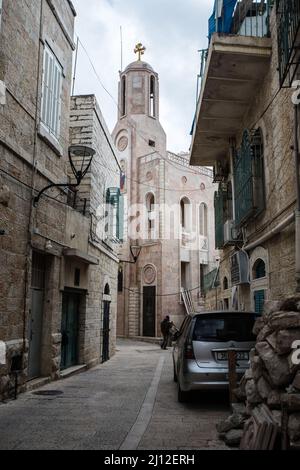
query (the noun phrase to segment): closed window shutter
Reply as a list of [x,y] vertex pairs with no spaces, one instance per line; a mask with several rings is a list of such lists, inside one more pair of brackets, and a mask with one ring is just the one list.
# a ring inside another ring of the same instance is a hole
[[259,291],[255,291],[254,295],[255,307],[255,312],[260,315],[264,314],[263,313],[264,304],[265,298],[265,291],[263,290]]
[[49,48],[45,45],[44,54],[43,85],[42,96],[41,118],[42,122],[47,129],[49,133],[57,139],[59,138],[60,130],[61,106],[62,73],[62,69],[60,65]]
[[124,239],[124,196],[120,194],[119,196],[118,219],[118,231],[117,238],[121,241],[125,240]]

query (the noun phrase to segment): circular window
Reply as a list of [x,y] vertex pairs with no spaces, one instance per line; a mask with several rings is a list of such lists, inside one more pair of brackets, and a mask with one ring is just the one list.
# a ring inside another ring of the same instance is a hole
[[124,136],[120,138],[117,145],[119,151],[123,152],[124,151],[125,151],[128,145],[128,138],[125,136]]
[[149,181],[153,179],[153,175],[152,172],[148,171],[150,172],[147,172],[146,177],[147,181]]
[[187,177],[183,176],[185,177],[182,177],[182,182],[184,185],[187,184],[187,180],[188,182]]
[[206,187],[204,183],[201,183],[200,188],[203,192],[206,188]]
[[156,272],[154,267],[150,265],[149,265],[144,268],[144,282],[147,284],[153,284],[156,279]]

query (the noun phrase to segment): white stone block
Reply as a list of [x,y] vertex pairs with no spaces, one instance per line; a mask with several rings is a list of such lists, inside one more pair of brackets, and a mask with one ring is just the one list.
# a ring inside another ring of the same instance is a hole
[[6,103],[6,86],[4,82],[2,81],[0,81],[0,105],[5,105]]

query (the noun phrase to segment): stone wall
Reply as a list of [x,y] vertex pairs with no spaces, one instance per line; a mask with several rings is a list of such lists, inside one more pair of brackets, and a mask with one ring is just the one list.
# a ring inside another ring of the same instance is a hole
[[[13,357],[22,355],[22,370],[19,378],[20,390],[28,379],[28,345],[31,302],[31,267],[33,249],[48,256],[47,285],[45,292],[44,313],[45,317],[42,335],[41,356],[41,374],[55,379],[60,364],[58,340],[61,314],[61,295],[59,290],[60,266],[65,230],[65,195],[58,191],[47,195],[55,198],[42,197],[37,208],[32,205],[33,190],[38,191],[51,183],[60,183],[68,176],[66,171],[69,140],[69,116],[72,63],[74,17],[75,13],[68,1],[34,0],[30,2],[4,0],[0,38],[0,78],[6,86],[5,104],[0,108],[0,227],[6,232],[0,238],[0,339],[7,344],[6,365],[0,368],[0,396],[10,394],[14,386],[14,378],[10,370]],[[62,84],[61,127],[57,145],[53,145],[52,139],[41,131],[40,120],[44,43],[49,45],[62,65],[64,73]],[[45,249],[48,239],[54,240],[52,252]]]
[[[233,416],[218,426],[219,433],[229,443],[232,436],[239,437],[234,444],[238,444],[241,438],[243,447],[253,449],[255,445],[263,445],[257,442],[257,430],[254,417],[263,411],[264,415],[268,415],[278,432],[278,438],[273,445],[279,447],[300,449],[300,295],[285,299],[284,301],[266,302],[263,316],[256,321],[254,332],[257,337],[257,342],[250,355],[250,368],[246,373],[235,393],[240,400],[245,400],[246,408],[233,406],[234,412]],[[235,433],[231,429],[235,427]]]
[[[273,7],[271,19],[272,54],[267,74],[264,79],[260,82],[255,96],[248,111],[244,116],[240,132],[235,136],[237,149],[240,147],[244,129],[261,129],[263,137],[264,180],[266,208],[260,215],[251,219],[243,226],[244,232],[243,246],[247,249],[247,245],[253,243],[273,229],[295,211],[296,205],[296,194],[295,171],[293,148],[294,113],[292,99],[293,89],[282,88],[277,94],[279,87],[276,13]],[[266,275],[262,287],[266,293],[266,300],[282,300],[294,293],[296,288],[295,271],[295,226],[293,222],[277,235],[270,236],[263,244],[258,244],[255,249],[247,250],[251,268],[256,260],[260,258],[263,251],[263,258],[266,263]],[[249,285],[239,287],[239,309],[244,310],[254,310],[254,293],[256,286],[250,269]],[[220,270],[220,281],[222,286],[224,278],[228,278],[230,291],[233,287],[230,272],[230,257],[236,249],[231,246],[227,246],[222,251]],[[221,298],[227,296],[222,287]],[[228,179],[233,179],[232,169]],[[241,248],[242,243],[236,243]]]

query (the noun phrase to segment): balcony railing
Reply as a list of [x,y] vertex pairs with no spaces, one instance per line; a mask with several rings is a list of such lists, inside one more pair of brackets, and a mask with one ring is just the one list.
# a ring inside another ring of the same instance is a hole
[[270,14],[274,0],[216,0],[213,14],[209,21],[209,39],[216,32],[220,33],[256,37],[264,37],[270,35]]
[[300,4],[299,0],[277,0],[276,7],[277,17],[278,39],[279,69],[281,87],[287,82],[287,86],[291,86],[295,76],[299,62],[299,55],[297,56],[297,48],[299,51],[300,43],[296,44],[297,37],[300,32]]

